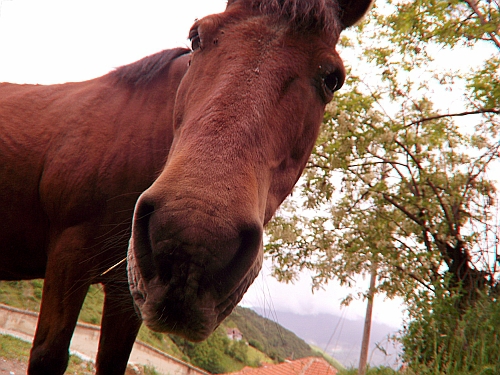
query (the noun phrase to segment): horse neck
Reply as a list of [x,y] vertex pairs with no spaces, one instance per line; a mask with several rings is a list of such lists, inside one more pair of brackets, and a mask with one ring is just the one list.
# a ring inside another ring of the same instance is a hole
[[[130,137],[134,138],[133,143],[141,147],[146,147],[152,150],[162,150],[163,155],[156,156],[165,161],[173,139],[173,113],[177,89],[188,67],[188,56],[181,56],[173,61],[168,69],[159,75],[152,81],[142,85],[131,85],[125,82],[113,82],[114,95],[119,98],[120,104],[115,106],[112,111],[113,121],[119,128],[114,131],[129,133]],[[101,78],[104,80],[113,78],[109,75]],[[144,139],[147,145],[141,144]]]

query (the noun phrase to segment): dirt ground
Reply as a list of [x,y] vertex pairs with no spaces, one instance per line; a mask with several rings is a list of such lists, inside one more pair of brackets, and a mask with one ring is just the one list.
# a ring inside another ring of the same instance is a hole
[[[8,359],[0,358],[0,375],[25,375],[27,371],[27,364],[15,359]],[[125,375],[145,375],[143,369],[134,368],[134,369],[129,366],[127,370]]]
[[0,375],[22,375],[26,374],[27,368],[27,364],[14,359],[8,359],[0,358]]

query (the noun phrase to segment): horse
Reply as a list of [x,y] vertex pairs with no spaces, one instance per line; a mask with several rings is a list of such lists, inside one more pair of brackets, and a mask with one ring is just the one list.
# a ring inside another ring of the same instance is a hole
[[346,78],[343,63],[335,48],[341,31],[361,20],[372,0],[229,0],[225,11],[196,21],[188,34],[193,48],[177,48],[157,53],[92,80],[54,85],[0,84],[0,211],[3,223],[0,229],[0,280],[45,278],[39,318],[29,360],[28,374],[64,374],[69,359],[68,348],[82,304],[91,283],[102,283],[105,295],[96,368],[97,375],[124,374],[134,340],[143,321],[152,330],[173,333],[194,341],[204,340],[233,309],[261,269],[263,228],[299,179],[317,137],[325,107]]

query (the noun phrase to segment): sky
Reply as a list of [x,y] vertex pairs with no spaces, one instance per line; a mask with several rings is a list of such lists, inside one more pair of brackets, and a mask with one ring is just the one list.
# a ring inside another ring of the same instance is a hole
[[[205,0],[161,1],[143,0],[139,1],[117,0],[56,1],[50,0],[0,0],[0,82],[51,84],[91,79],[102,75],[119,66],[133,62],[143,57],[168,48],[189,46],[187,35],[193,22],[209,14],[223,12],[227,0]],[[348,318],[364,317],[366,306],[364,301],[354,301],[345,311],[340,309],[340,301],[350,292],[355,292],[367,290],[368,280],[360,280],[357,290],[342,289],[334,282],[314,294],[311,291],[310,277],[305,273],[295,284],[283,284],[270,277],[271,264],[266,262],[261,273],[242,300],[242,306],[253,307],[302,314],[341,313]],[[374,320],[395,327],[402,327],[402,307],[399,301],[387,301],[380,295],[374,302]]]

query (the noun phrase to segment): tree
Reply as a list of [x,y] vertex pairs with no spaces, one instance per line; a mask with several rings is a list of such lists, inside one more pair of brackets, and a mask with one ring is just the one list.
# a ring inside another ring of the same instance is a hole
[[[378,3],[356,33],[343,38],[341,54],[353,56],[363,63],[350,72],[345,87],[328,108],[322,132],[299,187],[299,196],[288,201],[269,227],[267,253],[276,263],[275,274],[280,280],[292,280],[297,271],[307,268],[314,272],[313,286],[318,287],[334,278],[345,284],[351,284],[355,274],[368,274],[372,263],[378,264],[378,292],[403,297],[410,309],[425,300],[432,301],[434,297],[458,293],[457,306],[465,311],[481,290],[494,291],[499,283],[500,250],[497,190],[492,172],[499,158],[500,102],[500,7],[498,1],[416,1],[402,0]],[[485,57],[481,64],[465,72],[455,68],[453,60],[446,65],[439,58],[441,54],[456,54],[457,50],[469,56],[481,51]],[[443,97],[462,92],[462,101],[451,106]]]

